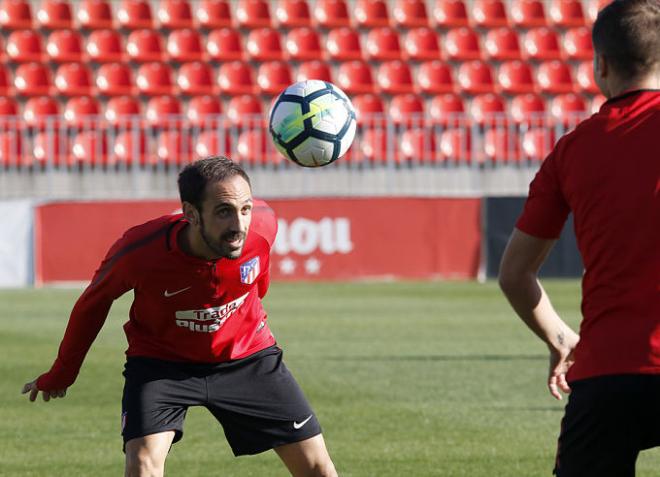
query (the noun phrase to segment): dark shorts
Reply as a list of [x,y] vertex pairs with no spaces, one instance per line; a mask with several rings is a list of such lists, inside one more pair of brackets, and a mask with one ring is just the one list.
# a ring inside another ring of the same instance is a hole
[[660,375],[618,375],[591,378],[571,383],[571,392],[562,423],[558,446],[555,474],[559,477],[634,477],[635,465],[639,451],[660,445]]
[[246,358],[225,363],[211,364],[178,363],[148,358],[129,357],[124,370],[125,383],[122,401],[122,435],[125,443],[134,438],[171,430],[175,431],[174,443],[182,438],[184,420],[189,406],[205,406],[221,424],[227,439],[235,455],[255,454],[282,445],[301,441],[321,433],[321,428],[301,389],[282,361],[282,351],[275,345]]

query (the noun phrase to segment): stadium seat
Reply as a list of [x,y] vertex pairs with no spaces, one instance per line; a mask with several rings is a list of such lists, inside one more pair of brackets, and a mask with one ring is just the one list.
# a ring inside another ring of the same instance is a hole
[[433,8],[433,17],[438,27],[443,28],[451,28],[468,26],[469,22],[466,6],[463,0],[435,0]]
[[13,95],[13,81],[11,72],[7,68],[0,64],[0,98]]
[[599,93],[599,94],[594,95],[592,99],[590,100],[588,109],[591,114],[594,114],[598,112],[603,104],[607,101],[607,99],[604,95]]
[[166,63],[156,62],[142,64],[139,68],[137,73],[136,82],[139,93],[151,96],[156,96],[174,94],[176,90],[172,79],[173,75],[172,70],[170,65]]
[[506,163],[519,162],[521,154],[518,131],[505,125],[498,125],[487,129],[484,133],[483,146],[484,160],[497,163]]
[[199,26],[206,29],[213,29],[229,27],[233,25],[231,9],[227,0],[202,0],[195,5],[195,13]]
[[34,163],[42,167],[58,167],[65,164],[67,160],[68,150],[68,141],[66,135],[56,129],[43,132],[39,132],[34,136],[33,141],[32,155],[34,159]]
[[0,116],[6,120],[14,117],[18,117],[20,110],[18,102],[12,97],[0,96]]
[[309,5],[306,0],[280,0],[277,5],[275,12],[275,16],[280,26],[285,28],[308,27],[312,25]]
[[73,127],[87,129],[95,128],[97,124],[97,117],[100,115],[101,109],[99,102],[91,96],[76,96],[68,99],[64,107],[63,117],[66,125]]
[[387,94],[391,94],[410,93],[414,92],[414,85],[412,77],[412,72],[407,62],[399,60],[383,62],[378,68],[377,79],[381,91]]
[[157,61],[165,61],[167,57],[164,49],[161,35],[158,31],[149,29],[139,29],[131,32],[128,36],[126,48],[130,60],[142,63]]
[[154,24],[151,7],[149,0],[122,0],[116,14],[120,27],[131,30],[140,29],[150,29],[154,28]]
[[560,59],[562,55],[559,43],[559,39],[555,31],[546,27],[540,27],[529,30],[523,37],[523,51],[525,59],[538,60],[545,60]]
[[5,63],[7,62],[6,53],[5,43],[4,38],[1,34],[0,37],[0,63],[4,64]]
[[37,21],[41,28],[48,29],[68,29],[73,28],[73,18],[71,6],[68,0],[43,0],[37,12]]
[[289,58],[296,61],[319,59],[323,59],[325,51],[321,44],[321,40],[318,33],[315,29],[307,27],[298,27],[289,31],[286,37],[285,45]]
[[202,45],[202,40],[198,32],[192,29],[178,29],[170,32],[167,41],[167,53],[172,61],[178,62],[201,61],[206,59],[205,51]]
[[539,66],[537,72],[537,83],[541,92],[548,94],[556,94],[569,92],[573,92],[575,88],[574,85],[570,66],[563,62],[556,60],[543,62]]
[[587,112],[587,104],[583,96],[572,93],[567,93],[554,96],[550,103],[550,112],[554,119],[570,129],[574,127],[582,120],[586,118]]
[[4,30],[14,30],[29,29],[33,28],[32,3],[28,0],[3,0],[0,4],[0,27]]
[[462,123],[464,118],[465,108],[464,101],[461,95],[453,93],[446,93],[432,96],[428,110],[429,114],[429,118],[432,124],[444,126],[451,125],[455,127]]
[[526,93],[528,94],[517,95],[511,100],[510,115],[514,122],[519,123],[523,123],[523,122],[537,126],[544,126],[545,122],[546,104],[544,100],[540,95],[532,93]]
[[498,72],[498,83],[501,91],[508,94],[516,94],[536,92],[537,88],[532,69],[528,63],[519,60],[505,61],[500,66]]
[[504,124],[506,121],[506,105],[505,101],[501,96],[491,93],[475,95],[472,100],[470,106],[469,111],[471,118],[479,125],[488,124],[491,126]]
[[266,0],[238,0],[235,8],[236,18],[239,26],[243,28],[269,28],[273,26],[270,11],[270,2]]
[[189,134],[183,133],[177,130],[167,130],[162,132],[158,135],[156,147],[156,161],[148,161],[155,165],[159,163],[166,165],[173,165],[180,166],[190,162],[193,158],[193,143],[192,138]]
[[248,163],[252,165],[265,165],[269,164],[274,165],[282,162],[284,159],[275,149],[268,131],[261,129],[254,129],[241,132],[238,137],[237,146],[238,160],[242,163]]
[[594,78],[593,65],[593,61],[581,61],[576,70],[576,77],[577,89],[582,93],[597,94],[601,92]]
[[379,95],[371,94],[362,94],[352,97],[351,100],[352,104],[356,112],[356,118],[358,125],[365,124],[385,123],[384,119],[385,105],[382,99]]
[[435,94],[453,92],[455,89],[455,85],[452,68],[448,64],[438,60],[433,60],[421,63],[416,76],[417,80],[417,84],[420,92],[430,94]]
[[99,94],[110,96],[114,96],[133,95],[137,93],[132,70],[128,64],[120,62],[114,63],[107,63],[100,66],[97,72],[96,80],[96,84]]
[[544,2],[541,0],[512,0],[510,11],[512,22],[517,28],[531,28],[549,25],[546,18]]
[[397,27],[402,28],[407,28],[428,27],[430,23],[425,0],[396,0],[394,4],[393,13],[393,18]]
[[76,16],[79,24],[82,29],[92,30],[105,29],[112,29],[116,26],[111,5],[107,0],[81,0],[76,7]]
[[32,165],[32,159],[29,154],[24,154],[23,137],[19,129],[15,127],[16,122],[15,118],[0,117],[0,130],[3,132],[0,135],[0,166],[4,167],[27,166]]
[[162,28],[173,30],[174,29],[182,29],[193,28],[193,22],[192,7],[188,0],[161,0],[158,6],[157,13],[157,17]]
[[214,70],[208,63],[200,61],[192,61],[180,65],[177,74],[177,84],[181,93],[188,95],[200,95],[217,94],[219,90],[216,84]]
[[178,98],[170,95],[154,96],[148,100],[145,113],[146,122],[147,126],[170,129],[175,129],[179,127],[181,123],[181,118],[183,111],[182,105]]
[[517,60],[521,59],[521,52],[519,38],[517,32],[511,28],[503,27],[490,30],[486,33],[484,43],[487,58],[494,61]]
[[328,28],[347,27],[351,25],[351,21],[346,0],[316,0],[313,13],[315,22],[320,28]]
[[253,125],[257,126],[262,124],[264,120],[264,109],[261,100],[256,95],[245,94],[244,95],[236,96],[230,99],[227,109],[227,116],[231,124],[235,126],[248,126]]
[[585,18],[582,4],[582,0],[551,0],[549,8],[549,14],[550,22],[554,25],[561,28],[566,28],[586,25],[585,24]]
[[449,59],[457,61],[464,61],[476,59],[481,59],[482,57],[478,34],[470,28],[464,27],[452,29],[447,32],[445,38],[445,50]]
[[433,28],[423,27],[418,27],[408,31],[405,38],[404,43],[405,52],[409,60],[421,61],[426,60],[436,60],[442,58],[442,53],[440,47],[438,36]]
[[405,161],[410,161],[414,163],[432,163],[439,159],[439,152],[436,146],[436,139],[433,129],[416,127],[402,132],[400,145],[401,155],[401,159]]
[[136,165],[143,165],[147,163],[147,159],[149,155],[149,143],[148,138],[144,130],[136,127],[119,132],[115,138],[114,144],[112,148],[112,152],[109,159],[109,163],[116,164],[120,164],[125,166]]
[[276,95],[280,93],[286,88],[293,83],[293,74],[288,62],[282,61],[273,61],[269,62],[265,62],[259,65],[257,73],[257,82],[262,94],[271,95]]
[[588,0],[586,10],[586,19],[590,25],[594,23],[600,10],[610,3],[611,3],[611,0]]
[[229,155],[231,151],[231,136],[226,129],[218,128],[211,129],[202,131],[198,136],[195,142],[194,154],[199,158],[203,158],[211,156],[222,155]]
[[367,59],[374,61],[380,61],[398,59],[402,59],[398,30],[388,27],[372,28],[367,35],[366,46]]
[[41,63],[32,62],[20,64],[15,71],[14,83],[15,89],[17,94],[25,96],[46,96],[52,94],[54,91],[52,84],[51,73],[50,68]]
[[493,28],[507,26],[510,24],[507,15],[506,6],[502,0],[474,0],[474,3],[472,7],[472,16],[476,26],[484,28]]
[[376,92],[376,90],[370,65],[362,60],[354,60],[339,64],[337,79],[339,87],[346,93],[350,95],[353,94],[372,93]]
[[359,27],[366,28],[371,28],[389,26],[390,22],[387,2],[383,0],[356,0],[353,13],[355,21]]
[[54,82],[55,86],[60,94],[64,96],[68,96],[91,95],[96,93],[91,71],[84,63],[66,63],[59,66],[56,71]]
[[222,104],[217,95],[200,95],[189,99],[186,115],[187,119],[195,126],[203,128],[218,128],[220,116],[223,112]]
[[100,130],[85,130],[77,133],[72,139],[70,153],[68,159],[68,165],[75,167],[88,167],[95,166],[97,167],[106,165],[108,160],[108,144],[106,131]]
[[591,36],[591,30],[586,27],[576,27],[567,30],[564,36],[563,46],[567,57],[570,60],[592,60],[594,53]]
[[551,152],[555,142],[555,138],[554,129],[543,127],[532,127],[525,131],[522,136],[521,145],[521,152],[528,160],[541,161],[545,159],[550,152]]
[[415,94],[408,93],[406,94],[396,94],[391,98],[388,109],[388,117],[396,125],[403,125],[406,127],[424,127],[424,116],[425,110],[423,98]]
[[480,60],[474,60],[461,64],[458,71],[458,84],[462,91],[469,94],[474,94],[494,92],[495,87],[491,68],[489,63],[484,62]]
[[312,79],[316,79],[333,83],[334,81],[332,72],[328,63],[320,60],[310,60],[312,61],[300,62],[296,76],[296,81],[302,81]]
[[374,163],[388,163],[388,153],[392,154],[392,159],[396,159],[397,147],[388,148],[388,129],[380,127],[365,127],[360,135],[358,144],[360,153],[364,160]]
[[125,128],[131,128],[140,125],[141,121],[141,105],[139,100],[134,96],[119,96],[117,97],[113,97],[108,100],[105,111],[105,118],[112,126],[121,126]]
[[51,32],[47,40],[46,49],[51,61],[56,63],[75,62],[85,61],[86,57],[84,53],[82,36],[77,31],[73,30],[62,29]]
[[222,63],[219,69],[218,82],[221,93],[232,95],[253,94],[257,94],[257,86],[254,79],[254,72],[252,68],[248,63],[241,61],[233,61]]
[[245,56],[242,39],[241,35],[239,31],[231,28],[218,28],[208,33],[206,49],[210,59],[217,61],[222,61],[243,60]]
[[96,30],[91,32],[88,38],[86,48],[87,53],[92,61],[99,63],[116,62],[123,62],[127,60],[123,44],[121,33],[111,29]]
[[8,57],[11,61],[19,63],[28,62],[40,62],[45,60],[46,58],[41,35],[37,32],[32,30],[20,30],[11,32],[7,39],[7,44],[6,48]]
[[246,47],[249,57],[255,61],[263,61],[284,59],[284,52],[281,43],[280,35],[277,30],[270,28],[257,28],[249,32]]
[[470,132],[468,128],[462,127],[460,128],[450,128],[445,130],[440,134],[439,147],[441,157],[440,160],[451,162],[458,164],[467,164],[471,162],[472,158],[472,140]]
[[342,61],[363,59],[363,55],[361,45],[359,33],[354,29],[347,27],[340,27],[329,30],[325,45],[330,59]]
[[49,129],[57,128],[60,120],[60,106],[56,99],[50,96],[39,96],[30,98],[25,103],[23,113],[23,119],[28,127],[43,129],[45,127]]

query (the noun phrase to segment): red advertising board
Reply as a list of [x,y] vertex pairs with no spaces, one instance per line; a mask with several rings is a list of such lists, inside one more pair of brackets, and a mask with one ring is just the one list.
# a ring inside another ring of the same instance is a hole
[[[451,278],[466,279],[475,277],[478,269],[480,244],[480,199],[370,198],[310,199],[268,200],[278,216],[279,230],[272,257],[272,279],[289,280],[351,280],[373,278]],[[37,284],[65,281],[87,281],[112,243],[129,227],[177,210],[180,205],[175,201],[130,202],[79,202],[48,204],[37,208],[35,226],[35,275]]]

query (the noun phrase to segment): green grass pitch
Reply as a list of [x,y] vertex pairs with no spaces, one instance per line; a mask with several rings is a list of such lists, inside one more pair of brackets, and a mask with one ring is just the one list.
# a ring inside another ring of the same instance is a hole
[[[271,327],[285,351],[285,360],[303,387],[323,426],[326,441],[340,474],[345,477],[400,476],[530,477],[551,475],[556,439],[565,401],[556,403],[545,390],[547,355],[545,348],[513,314],[494,283],[402,282],[398,283],[312,284],[273,284],[266,301]],[[120,405],[125,339],[121,328],[130,305],[130,294],[117,301],[76,382],[64,400],[31,403],[19,393],[23,384],[51,366],[71,307],[81,290],[46,289],[0,291],[1,404],[0,409],[0,476],[117,476],[123,473],[120,431]],[[233,458],[220,427],[205,409],[195,408],[188,413],[184,439],[172,448],[165,473],[175,476],[288,476],[273,451],[254,457]],[[573,326],[579,321],[579,283],[575,281],[549,281],[545,284],[560,314]],[[660,453],[657,449],[642,453],[638,465],[638,477],[658,476]]]

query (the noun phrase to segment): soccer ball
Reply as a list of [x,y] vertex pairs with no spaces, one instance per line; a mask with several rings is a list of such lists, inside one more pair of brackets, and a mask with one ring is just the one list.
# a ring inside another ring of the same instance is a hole
[[270,113],[269,129],[277,149],[285,157],[302,166],[309,167],[324,166],[331,163],[346,153],[353,141],[356,130],[355,112],[349,99],[344,92],[331,83],[318,80],[306,80],[294,84],[285,89],[275,101]]

